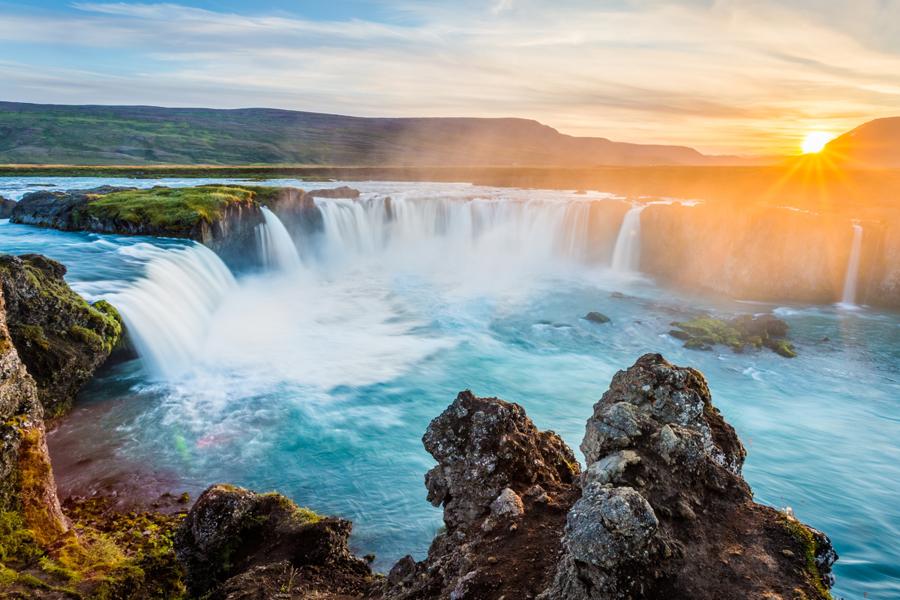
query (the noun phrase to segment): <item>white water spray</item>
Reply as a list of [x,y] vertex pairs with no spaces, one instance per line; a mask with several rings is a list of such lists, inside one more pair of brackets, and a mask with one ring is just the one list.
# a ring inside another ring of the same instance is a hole
[[259,225],[256,230],[261,252],[265,266],[270,269],[278,269],[286,271],[295,271],[301,269],[301,261],[296,247],[289,233],[279,218],[268,207],[260,207],[264,217],[264,223]]
[[841,304],[848,307],[855,307],[856,303],[857,287],[859,275],[859,266],[861,255],[863,232],[863,226],[855,221],[852,226],[853,228],[853,236],[849,258],[845,276]]
[[635,205],[624,215],[614,248],[611,264],[612,270],[622,273],[633,273],[638,271],[640,266],[641,242],[641,225],[640,216],[646,205]]
[[447,258],[477,255],[482,261],[502,257],[508,262],[559,259],[581,261],[586,258],[589,248],[589,202],[533,201],[518,201],[476,198],[464,200],[448,199],[413,200],[400,197],[389,200],[381,198],[358,201],[317,198],[316,203],[323,216],[326,251],[327,256],[368,255],[380,252],[413,254],[431,250],[442,252]]
[[130,287],[109,297],[110,302],[120,311],[131,338],[151,375],[158,378],[169,379],[183,373],[197,358],[215,312],[230,291],[236,287],[235,279],[227,267],[216,254],[204,246],[198,244],[182,249],[163,249],[147,244],[139,244],[126,250],[148,259],[145,276]]

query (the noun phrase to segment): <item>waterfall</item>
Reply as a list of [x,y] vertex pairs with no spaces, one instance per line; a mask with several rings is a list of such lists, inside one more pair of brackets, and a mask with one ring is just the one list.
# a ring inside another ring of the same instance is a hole
[[646,205],[635,205],[624,215],[614,248],[611,264],[613,270],[622,273],[632,273],[638,271],[640,266],[641,238],[641,229],[640,216]]
[[290,235],[281,220],[270,210],[266,207],[260,207],[264,217],[264,223],[257,226],[257,235],[264,264],[269,269],[276,269],[286,271],[297,271],[301,266],[301,261],[296,247]]
[[325,254],[330,256],[365,255],[388,251],[415,253],[438,248],[449,256],[476,254],[483,258],[502,256],[511,262],[554,259],[583,260],[588,256],[590,202],[536,200],[518,201],[499,199],[407,199],[400,197],[389,201],[385,198],[358,200],[316,198],[315,202],[323,217]]
[[859,275],[859,266],[861,254],[863,233],[863,226],[857,222],[852,223],[853,231],[853,237],[844,282],[841,304],[848,307],[852,307],[856,305],[856,301],[857,287]]
[[227,267],[215,253],[199,244],[177,249],[162,249],[145,243],[131,248],[132,253],[140,252],[143,258],[148,259],[145,276],[126,289],[110,296],[109,301],[120,311],[131,338],[151,375],[163,379],[169,379],[183,373],[201,355],[201,346],[214,313],[226,296],[236,285],[235,279]]

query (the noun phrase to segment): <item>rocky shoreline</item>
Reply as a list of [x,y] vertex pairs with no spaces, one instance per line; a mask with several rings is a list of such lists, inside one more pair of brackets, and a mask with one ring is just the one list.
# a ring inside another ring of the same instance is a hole
[[[61,416],[92,372],[109,356],[121,333],[113,308],[87,304],[64,285],[62,265],[34,255],[3,258],[0,276],[5,303],[0,320],[0,407],[3,421],[0,454],[0,589],[10,598],[318,598],[374,600],[529,598],[575,600],[627,598],[830,598],[831,566],[837,557],[827,537],[786,513],[755,503],[740,470],[746,453],[736,434],[714,406],[705,379],[697,370],[673,366],[658,354],[647,354],[616,376],[588,419],[582,447],[586,466],[583,472],[572,450],[553,432],[537,430],[520,405],[463,392],[427,429],[422,442],[438,464],[424,476],[428,501],[443,508],[445,526],[422,561],[405,556],[384,576],[372,572],[366,559],[355,557],[349,549],[350,521],[320,515],[276,493],[257,493],[224,484],[211,486],[188,510],[119,512],[101,499],[59,502],[46,446],[43,401]],[[59,356],[80,359],[79,367],[31,375],[30,365],[59,365]],[[39,325],[53,343],[41,344],[13,332]],[[59,333],[92,324],[95,337]],[[171,506],[189,500],[170,497]]]

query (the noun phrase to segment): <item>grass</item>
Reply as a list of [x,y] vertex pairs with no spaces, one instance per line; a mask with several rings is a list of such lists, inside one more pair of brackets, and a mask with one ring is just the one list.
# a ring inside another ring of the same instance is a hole
[[78,219],[94,218],[151,227],[155,230],[185,235],[201,222],[211,223],[221,218],[227,207],[251,201],[256,193],[252,190],[240,187],[226,186],[199,186],[188,188],[169,188],[157,187],[145,190],[127,190],[99,196],[80,210]]

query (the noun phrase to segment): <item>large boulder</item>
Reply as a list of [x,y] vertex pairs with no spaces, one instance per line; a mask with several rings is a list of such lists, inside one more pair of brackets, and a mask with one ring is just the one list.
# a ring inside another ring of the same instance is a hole
[[269,197],[276,189],[226,185],[206,185],[180,188],[156,187],[148,189],[124,188],[105,186],[88,190],[58,191],[40,191],[26,194],[15,208],[11,218],[12,222],[66,230],[128,235],[160,236],[192,239],[209,247],[233,268],[247,268],[259,265],[257,227],[264,222],[258,196]]
[[103,300],[91,305],[69,288],[64,279],[66,269],[62,264],[40,255],[30,254],[20,256],[0,255],[0,282],[6,301],[6,317],[12,342],[30,374],[38,384],[38,395],[48,417],[56,417],[64,413],[71,405],[78,391],[106,359],[119,342],[122,332],[122,321],[116,310]]
[[259,494],[229,485],[213,485],[201,495],[184,520],[175,537],[176,553],[185,570],[185,582],[192,595],[208,598],[254,598],[273,597],[258,594],[269,588],[283,591],[290,581],[289,598],[336,597],[327,594],[342,595],[338,597],[361,597],[372,586],[372,574],[366,562],[352,555],[347,544],[352,524],[346,520],[322,516],[302,508],[278,493]]
[[584,492],[568,515],[562,543],[564,551],[553,583],[543,595],[545,599],[573,600],[635,598],[829,598],[830,569],[836,555],[827,537],[783,512],[753,502],[751,490],[740,474],[746,453],[735,432],[714,406],[704,377],[695,369],[676,367],[655,353],[641,357],[632,367],[615,375],[608,391],[595,406],[581,447],[588,465],[582,480]]
[[579,466],[572,452],[555,433],[538,430],[519,405],[492,398],[480,398],[467,391],[459,394],[455,401],[431,423],[423,438],[424,445],[439,463],[425,476],[429,500],[436,506],[443,505],[446,530],[436,537],[425,560],[417,564],[408,556],[393,568],[386,581],[384,597],[393,599],[432,598],[532,598],[548,584],[552,575],[566,513],[577,497]]

